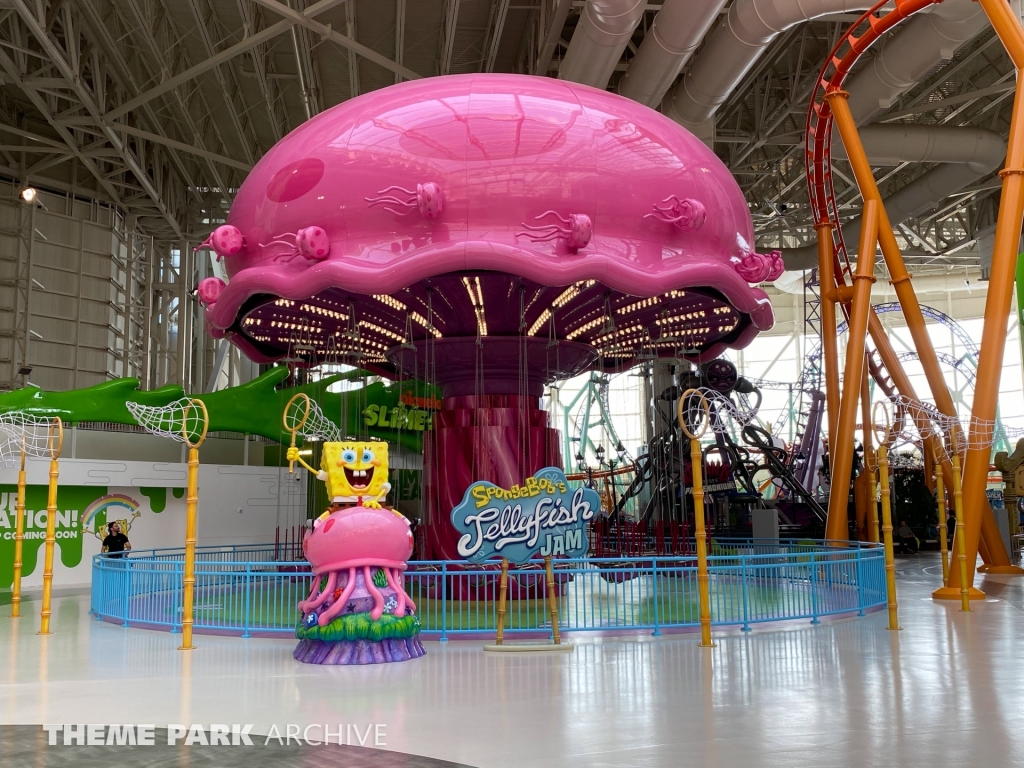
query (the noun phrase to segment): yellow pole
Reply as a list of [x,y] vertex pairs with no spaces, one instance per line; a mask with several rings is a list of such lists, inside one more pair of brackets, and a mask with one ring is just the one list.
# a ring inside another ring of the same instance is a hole
[[62,447],[63,433],[62,420],[56,416],[50,428],[48,444],[51,455],[49,479],[43,581],[41,609],[40,635],[49,635],[52,598],[53,565],[55,542],[55,529],[57,506],[57,495],[59,468],[58,459]]
[[11,618],[20,616],[22,568],[23,562],[24,519],[26,490],[26,454],[23,435],[18,480],[18,486],[16,508],[15,537],[14,561],[13,566],[12,601]]
[[876,466],[874,451],[872,444],[872,416],[870,406],[870,395],[867,364],[862,378],[861,395],[862,417],[863,424],[862,429],[864,452],[864,470],[867,474],[867,482],[869,494],[868,521],[867,519],[868,540],[875,543],[880,542],[880,535],[875,479],[874,473]]
[[936,451],[934,480],[936,485],[936,493],[939,523],[938,527],[942,567],[943,585],[948,581],[948,542],[946,522],[947,515],[946,511],[945,488],[939,458]]
[[936,597],[953,598],[957,588],[966,580],[968,589],[972,587],[974,568],[980,541],[983,536],[993,566],[987,572],[1020,574],[1024,571],[1011,565],[1000,541],[993,531],[996,526],[985,497],[992,428],[995,416],[1006,341],[1006,323],[1010,314],[1018,248],[1024,213],[1024,79],[1024,29],[1006,0],[978,0],[1017,69],[1017,79],[1004,169],[1000,173],[1002,185],[993,250],[973,404],[971,433],[962,478],[963,492],[967,502],[964,512],[967,526],[965,544],[961,544],[958,519],[957,548],[966,546],[967,576],[961,576],[959,569],[951,572],[948,589],[934,593]]
[[888,478],[888,447],[883,442],[878,449],[878,462],[881,491],[881,500],[883,524],[882,529],[884,540],[888,616],[888,630],[900,630],[898,622],[898,611],[895,576],[895,565],[894,561],[890,493]]
[[[677,400],[677,418],[681,428],[690,441],[692,482],[694,505],[695,532],[698,566],[699,619],[701,634],[700,647],[715,647],[711,633],[711,617],[705,519],[702,462],[703,457],[699,439],[706,431],[710,421],[709,405],[704,395],[697,390],[689,389]],[[691,395],[699,399],[701,423],[699,434],[692,433],[684,418],[684,405]]]
[[195,574],[195,548],[197,539],[196,522],[198,495],[198,448],[189,447],[188,462],[186,509],[186,530],[184,564],[183,594],[182,643],[178,650],[193,650],[192,640]]
[[508,576],[508,562],[507,558],[502,558],[500,580],[499,601],[497,610],[496,645],[502,645],[505,619]]
[[867,199],[864,206],[858,261],[854,282],[849,324],[848,342],[835,445],[829,448],[833,456],[830,492],[826,528],[826,540],[843,541],[849,539],[847,508],[852,467],[857,407],[865,364],[865,347],[867,334],[871,287],[875,280],[873,273],[881,205],[876,200]]
[[835,293],[836,287],[834,272],[834,247],[831,222],[826,221],[816,223],[818,246],[820,305],[825,382],[827,429],[827,434],[830,460],[834,455],[836,440],[836,429],[840,405],[838,365],[838,354]]
[[700,647],[712,647],[710,605],[706,534],[704,510],[704,498],[702,468],[702,452],[698,438],[691,438],[691,469],[693,481],[693,489],[698,566],[698,582],[701,636]]
[[868,473],[869,496],[870,500],[868,525],[869,529],[869,540],[874,543],[880,543],[881,539],[880,532],[880,525],[878,511],[878,491],[876,487],[874,474],[879,462],[876,461],[877,453],[870,460],[866,457],[865,462],[866,466],[865,468]]
[[952,448],[954,510],[956,518],[956,529],[955,534],[957,549],[959,584],[962,611],[967,612],[971,611],[969,602],[970,597],[967,556],[966,551],[963,506],[962,500],[961,471],[959,453],[955,442]]
[[[290,442],[290,448],[294,449],[296,446],[296,437],[298,432],[306,422],[312,408],[310,398],[305,394],[300,392],[292,397],[286,405],[282,417],[284,429],[291,433]],[[292,404],[300,403],[301,411],[297,416],[290,416],[292,409]],[[293,475],[295,462],[294,460],[289,460],[289,473]]]
[[[207,433],[208,419],[207,409],[202,400],[190,400],[182,421],[182,435],[189,448],[188,461],[186,507],[186,532],[184,561],[182,627],[182,644],[178,650],[193,650],[192,637],[194,617],[195,567],[195,550],[197,539],[198,471],[199,463],[199,447],[204,441]],[[197,410],[197,418],[201,420],[199,436],[194,441],[189,426],[189,414],[193,408]]]
[[553,640],[555,645],[560,645],[560,632],[558,618],[557,600],[554,581],[552,559],[551,555],[545,555],[544,559],[547,584],[547,594],[552,625]]

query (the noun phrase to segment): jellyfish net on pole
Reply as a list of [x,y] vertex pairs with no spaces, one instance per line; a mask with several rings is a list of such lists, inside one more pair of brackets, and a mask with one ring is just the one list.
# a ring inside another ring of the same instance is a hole
[[149,406],[131,401],[126,402],[126,406],[138,424],[151,434],[170,439],[180,443],[185,442],[187,436],[190,443],[201,440],[205,433],[206,424],[203,410],[194,406],[190,398],[185,397],[163,406]]
[[42,458],[50,458],[51,454],[50,447],[51,433],[56,421],[53,417],[41,416],[23,411],[11,411],[0,414],[0,463],[6,466],[14,466],[19,462],[22,449],[27,457]]

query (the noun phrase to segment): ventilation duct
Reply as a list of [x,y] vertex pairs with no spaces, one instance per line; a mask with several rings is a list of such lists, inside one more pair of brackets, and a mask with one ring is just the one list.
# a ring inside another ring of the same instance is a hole
[[[936,162],[944,164],[930,170],[886,199],[885,209],[893,226],[927,212],[953,191],[958,190],[999,168],[1005,160],[1006,142],[1000,135],[984,129],[941,126],[896,124],[890,125],[875,124],[861,127],[860,134],[869,161],[875,166],[895,165],[905,162]],[[787,270],[806,270],[818,267],[817,244],[782,251]],[[862,220],[859,216],[843,225],[844,240],[850,255],[856,254]],[[837,135],[832,143],[834,156],[846,158],[843,146]]]
[[[913,278],[915,291],[919,296],[934,294],[962,293],[982,296],[987,289],[982,270],[973,266],[966,269],[958,270],[954,273],[938,275],[920,275]],[[792,272],[787,272],[773,284],[774,289],[781,293],[804,296],[804,279],[802,275]],[[891,301],[897,299],[893,286],[887,282],[879,280],[872,285],[871,297],[873,302]]]
[[736,0],[723,21],[711,32],[704,47],[694,59],[685,77],[663,102],[663,113],[699,135],[704,135],[703,125],[709,121],[774,39],[786,29],[813,18],[834,13],[865,10],[873,5],[869,0]]
[[645,10],[647,0],[589,0],[585,5],[559,70],[559,78],[603,89],[607,87],[608,82]]
[[697,47],[728,0],[665,0],[618,87],[619,94],[653,108],[658,106],[672,85],[683,66]]

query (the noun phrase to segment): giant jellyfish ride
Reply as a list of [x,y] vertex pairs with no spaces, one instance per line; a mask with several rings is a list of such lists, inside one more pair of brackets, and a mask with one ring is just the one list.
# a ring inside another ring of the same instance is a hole
[[439,386],[442,401],[424,445],[424,513],[429,557],[455,559],[457,536],[447,517],[473,481],[486,480],[507,488],[546,466],[561,466],[559,437],[539,404],[545,384],[589,370],[620,371],[652,356],[707,361],[729,348],[741,348],[774,323],[768,296],[755,284],[773,280],[783,272],[778,253],[757,254],[746,201],[736,182],[710,149],[668,118],[623,97],[564,81],[515,75],[470,75],[429,78],[388,87],[342,103],[300,126],[262,158],[238,191],[227,222],[205,243],[225,262],[228,282],[210,277],[199,286],[209,329],[261,363],[297,357],[311,367],[332,356],[392,378],[415,377]]

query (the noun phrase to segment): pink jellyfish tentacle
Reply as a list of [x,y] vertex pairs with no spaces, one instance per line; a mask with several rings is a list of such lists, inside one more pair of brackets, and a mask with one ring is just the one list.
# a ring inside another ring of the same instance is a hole
[[304,613],[307,612],[305,606],[316,598],[320,592],[319,586],[322,580],[320,576],[314,576],[311,577],[311,584],[309,596],[306,600],[300,600],[297,606],[298,610]]
[[[303,613],[307,613],[317,608],[324,603],[331,594],[335,591],[337,579],[337,573],[332,571],[328,577],[327,583],[323,590],[316,596],[311,594],[309,600],[303,602],[299,604],[299,608]],[[314,578],[319,582],[321,577],[318,576]],[[314,583],[314,591],[317,589]]]
[[681,199],[675,195],[671,195],[661,201],[661,204],[654,204],[652,213],[646,214],[643,218],[652,218],[663,222],[672,224],[683,230],[695,230],[701,228],[705,222],[707,214],[705,206],[698,200],[690,198]]
[[[325,626],[337,616],[343,612],[345,606],[355,587],[356,579],[356,569],[353,567],[348,569],[348,575],[347,582],[341,594],[331,607],[318,616],[318,625]],[[336,572],[332,572],[333,577]]]
[[370,613],[371,619],[375,621],[379,619],[384,612],[385,606],[383,596],[372,580],[370,566],[363,566],[364,583],[366,588],[374,600],[374,607]]
[[527,237],[534,242],[547,242],[559,240],[564,241],[567,247],[574,253],[589,244],[593,233],[593,222],[587,214],[575,213],[565,217],[552,210],[548,210],[535,217],[535,221],[540,221],[549,215],[555,217],[560,224],[553,223],[533,225],[524,222],[520,224],[524,231],[516,232],[515,237]]
[[275,246],[280,246],[289,249],[285,252],[274,256],[272,260],[277,261],[283,259],[290,261],[298,255],[298,250],[296,242],[297,237],[296,233],[284,233],[276,236],[266,243],[258,243],[261,249],[269,248]]
[[[415,191],[395,184],[378,191],[375,197],[364,197],[370,208],[383,205],[385,210],[397,216],[405,216],[418,211],[424,219],[435,219],[441,216],[444,209],[445,199],[441,186],[436,181],[417,184]],[[398,191],[407,197],[402,198],[388,192]]]
[[407,603],[412,613],[416,611],[416,606],[404,590],[401,580],[401,573],[400,569],[384,568],[388,584],[395,592],[397,596],[397,605],[394,612],[395,617],[404,617]]

